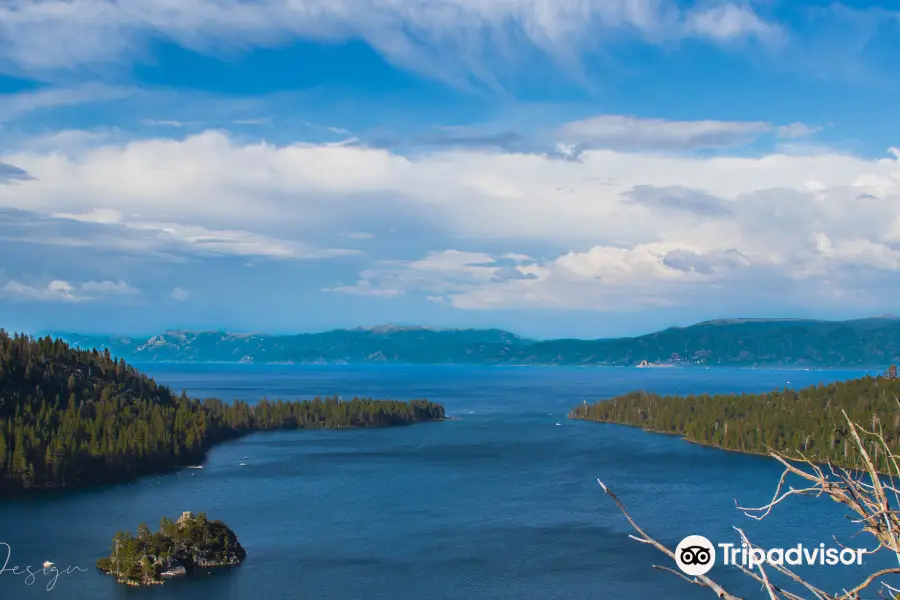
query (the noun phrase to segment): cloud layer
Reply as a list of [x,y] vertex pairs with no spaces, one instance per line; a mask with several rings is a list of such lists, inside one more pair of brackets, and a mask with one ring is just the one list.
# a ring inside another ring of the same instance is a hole
[[[326,293],[374,296],[386,300],[415,295],[462,309],[558,308],[616,311],[648,307],[781,300],[822,307],[853,301],[862,306],[880,300],[900,269],[900,150],[875,160],[834,152],[704,157],[667,152],[675,145],[775,129],[764,124],[658,122],[654,130],[633,118],[604,119],[592,135],[634,136],[660,146],[655,150],[586,149],[577,161],[563,161],[551,155],[452,148],[410,156],[358,145],[244,143],[217,131],[168,140],[151,139],[63,152],[21,151],[0,158],[31,175],[0,186],[0,207],[9,222],[0,238],[39,245],[107,247],[149,257],[253,257],[266,260],[312,260],[351,257],[366,264],[356,277],[333,274]],[[113,293],[112,284],[13,283],[5,292],[40,299],[72,299]],[[394,259],[361,250],[388,241]],[[405,222],[403,233],[393,234],[381,224]],[[176,287],[170,298],[184,301],[190,294]],[[610,122],[627,129],[608,134]]]

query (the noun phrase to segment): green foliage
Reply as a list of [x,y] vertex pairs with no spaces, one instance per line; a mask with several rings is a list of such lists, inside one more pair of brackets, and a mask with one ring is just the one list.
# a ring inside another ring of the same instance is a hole
[[174,568],[183,567],[187,572],[195,568],[238,564],[246,558],[246,551],[240,544],[234,532],[220,521],[209,521],[204,513],[191,513],[187,512],[177,521],[162,517],[160,531],[152,532],[144,524],[140,524],[137,537],[130,532],[117,532],[112,542],[110,555],[97,560],[98,569],[117,576],[120,582],[150,583],[160,581],[164,572]]
[[0,494],[32,489],[67,488],[122,480],[172,467],[188,465],[200,461],[212,444],[253,431],[278,429],[389,426],[444,418],[443,406],[423,400],[403,402],[389,400],[321,398],[297,402],[264,401],[252,406],[244,402],[226,403],[215,399],[199,400],[176,394],[105,351],[75,350],[60,340],[11,335],[0,329]]
[[[570,417],[637,426],[647,430],[682,435],[689,440],[731,450],[765,454],[771,449],[799,458],[801,453],[812,460],[853,468],[860,465],[853,441],[847,439],[849,431],[841,411],[845,411],[853,422],[871,429],[883,429],[883,437],[893,452],[900,452],[900,413],[897,400],[900,396],[900,378],[866,376],[860,379],[810,387],[797,391],[787,389],[762,394],[667,396],[644,392],[636,392],[572,409]],[[886,456],[874,439],[865,437],[866,448],[881,472],[887,471]]]

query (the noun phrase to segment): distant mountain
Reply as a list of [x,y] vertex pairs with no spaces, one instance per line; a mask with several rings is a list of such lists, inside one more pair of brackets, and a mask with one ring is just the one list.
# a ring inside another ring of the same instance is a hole
[[147,338],[66,334],[57,334],[68,343],[85,348],[108,348],[112,354],[130,361],[161,362],[222,362],[323,364],[409,363],[414,364],[554,365],[669,366],[702,365],[714,366],[877,367],[900,361],[900,318],[886,316],[848,321],[825,321],[794,319],[735,319],[711,321],[630,338],[587,340],[574,339],[532,340],[498,329],[439,329],[390,325],[294,335],[243,334],[207,331],[199,332],[171,331]]

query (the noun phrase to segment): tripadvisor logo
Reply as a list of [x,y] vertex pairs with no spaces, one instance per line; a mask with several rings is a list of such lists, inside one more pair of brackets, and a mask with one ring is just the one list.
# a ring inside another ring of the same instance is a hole
[[689,535],[680,542],[676,548],[675,553],[676,563],[681,570],[688,575],[695,576],[703,575],[710,571],[715,563],[715,549],[712,543],[705,537],[698,535]]
[[808,548],[801,543],[789,548],[772,548],[767,551],[760,548],[753,548],[744,543],[738,546],[732,543],[720,543],[715,545],[702,535],[690,535],[683,539],[676,548],[675,553],[676,562],[680,570],[689,576],[699,576],[708,573],[716,563],[716,546],[719,550],[723,565],[740,565],[751,570],[761,565],[825,565],[829,566],[862,564],[862,559],[867,550],[863,549],[826,547],[824,543]]

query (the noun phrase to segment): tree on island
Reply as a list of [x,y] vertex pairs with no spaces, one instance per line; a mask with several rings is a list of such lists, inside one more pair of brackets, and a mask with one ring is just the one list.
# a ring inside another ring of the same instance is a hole
[[204,568],[237,565],[246,558],[246,552],[239,542],[235,533],[220,521],[209,521],[205,513],[184,512],[176,522],[166,516],[161,519],[159,531],[154,533],[143,523],[138,526],[137,537],[130,532],[117,532],[113,540],[110,555],[97,561],[98,569],[117,578],[117,582],[129,585],[150,585],[162,583],[165,577],[188,573],[199,567]]
[[[784,469],[771,501],[763,506],[752,508],[737,506],[745,515],[756,520],[763,520],[776,507],[794,496],[828,497],[849,509],[856,517],[852,522],[861,524],[860,531],[874,537],[875,547],[868,555],[884,551],[895,555],[900,565],[900,488],[894,483],[900,476],[900,455],[894,453],[886,440],[885,432],[877,418],[873,419],[873,426],[867,429],[854,422],[842,410],[847,441],[852,444],[859,458],[856,468],[837,467],[827,460],[824,467],[801,455],[801,460],[788,454],[770,449],[769,455],[782,464]],[[878,588],[880,597],[900,600],[900,590],[884,581],[885,576],[900,574],[900,566],[876,571],[839,593],[832,593],[824,590],[784,565],[765,562],[751,569],[739,564],[735,566],[759,584],[770,600],[860,600],[864,592],[870,593]],[[615,503],[637,534],[629,538],[653,547],[671,559],[674,567],[656,564],[652,567],[669,572],[693,584],[710,589],[720,598],[726,600],[741,600],[708,575],[688,576],[678,570],[675,553],[650,535],[639,526],[613,491],[598,478],[603,490]],[[877,447],[888,466],[887,472],[876,467],[871,450]],[[741,542],[751,549],[766,550],[752,543],[742,529],[735,527]],[[788,590],[772,581],[771,576],[775,573],[793,585],[797,591]],[[785,486],[789,476],[802,482],[801,487]]]

